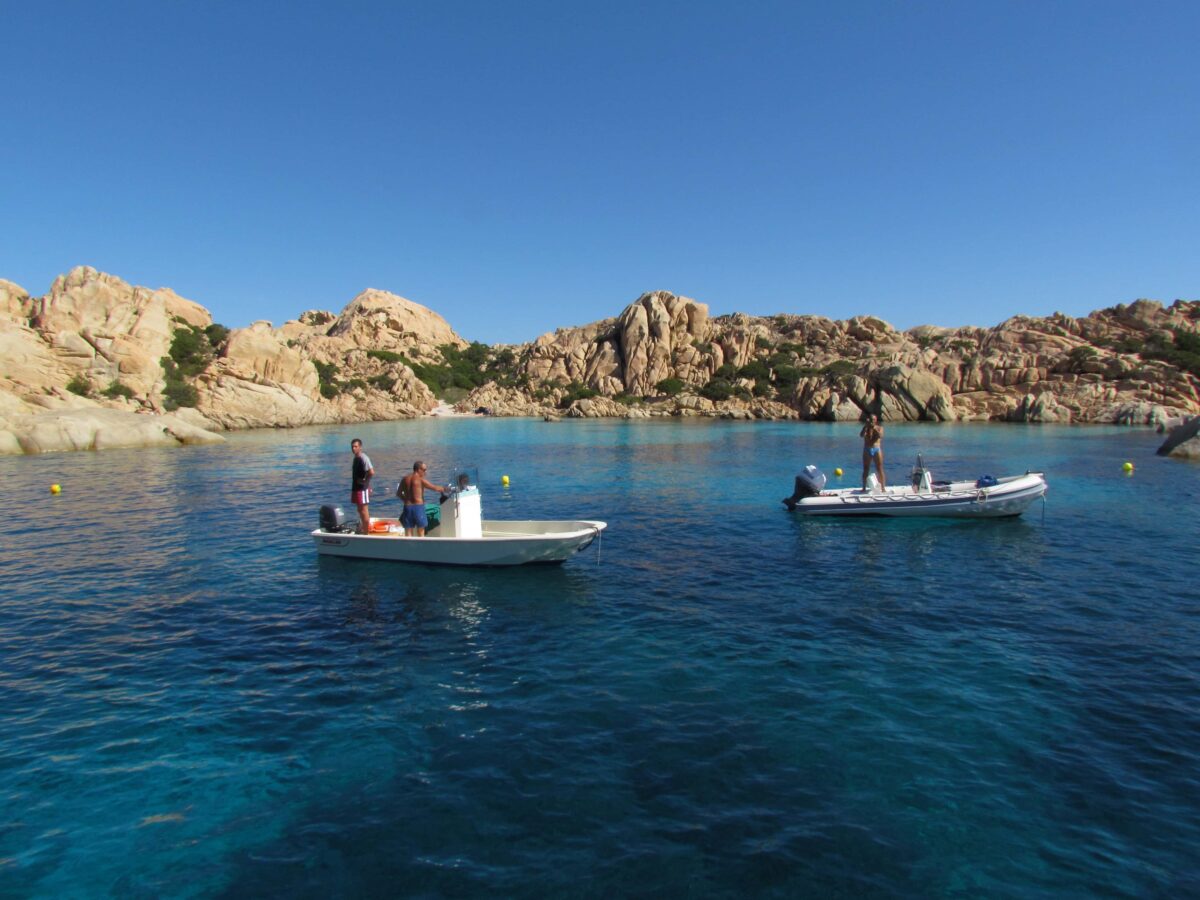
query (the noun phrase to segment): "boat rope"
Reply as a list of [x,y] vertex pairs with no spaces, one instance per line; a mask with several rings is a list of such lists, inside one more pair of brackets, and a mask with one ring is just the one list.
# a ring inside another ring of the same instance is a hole
[[1041,497],[1042,503],[1042,513],[1041,520],[1043,526],[1045,521],[1046,501],[1046,495],[1044,492]]
[[600,529],[595,529],[596,533],[596,544],[597,548],[596,557],[596,565],[599,566],[600,562],[602,539],[602,535],[603,531]]

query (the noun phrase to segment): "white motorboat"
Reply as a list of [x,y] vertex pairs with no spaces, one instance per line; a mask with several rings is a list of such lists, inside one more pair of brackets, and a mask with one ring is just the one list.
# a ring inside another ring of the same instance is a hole
[[984,476],[976,480],[934,481],[919,457],[910,484],[880,488],[872,472],[866,490],[855,488],[825,490],[826,478],[815,466],[809,466],[796,478],[793,495],[783,500],[788,509],[808,515],[851,516],[888,516],[899,517],[930,516],[977,519],[1019,516],[1031,504],[1045,495],[1049,487],[1043,473],[1031,473],[997,478]]
[[582,520],[553,521],[525,520],[498,521],[482,519],[480,492],[473,483],[449,492],[441,504],[427,504],[430,524],[425,536],[406,536],[398,518],[372,518],[370,534],[359,534],[356,525],[349,523],[341,507],[327,506],[321,508],[321,526],[311,533],[318,552],[327,555],[402,562],[468,566],[506,566],[536,563],[560,563],[590,545],[607,526],[604,521]]

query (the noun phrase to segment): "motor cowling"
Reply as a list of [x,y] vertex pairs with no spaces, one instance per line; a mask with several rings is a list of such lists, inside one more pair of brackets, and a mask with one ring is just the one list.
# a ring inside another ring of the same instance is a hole
[[808,465],[801,473],[796,476],[795,483],[794,497],[799,498],[819,495],[827,483],[826,475],[813,465]]
[[319,517],[320,529],[324,531],[338,533],[347,530],[347,517],[341,506],[323,505],[320,509]]
[[825,487],[827,480],[825,475],[815,465],[808,465],[795,479],[793,495],[783,501],[790,509],[794,509],[797,502],[804,498],[818,496]]

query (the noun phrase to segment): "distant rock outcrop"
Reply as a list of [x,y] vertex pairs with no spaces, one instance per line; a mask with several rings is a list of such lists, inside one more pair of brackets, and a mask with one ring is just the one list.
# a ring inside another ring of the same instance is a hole
[[[353,298],[340,316],[314,311],[277,329],[267,322],[213,335],[213,317],[203,307],[168,290],[137,287],[89,267],[79,267],[56,279],[47,295],[37,298],[11,282],[0,283],[0,454],[219,440],[218,430],[396,419],[426,414],[438,404],[433,392],[416,376],[406,360],[437,360],[439,345],[467,345],[437,313],[395,295],[370,289]],[[178,332],[188,332],[202,351],[195,374],[167,371]],[[188,394],[197,413],[172,412]]]
[[490,382],[470,393],[467,398],[456,404],[454,408],[459,412],[470,413],[480,409],[485,409],[492,415],[504,417],[544,416],[552,414],[553,407],[531,398],[527,392],[511,387],[504,387]]
[[[856,421],[870,411],[889,421],[995,420],[1036,423],[1099,422],[1156,426],[1170,417],[1200,411],[1199,379],[1163,353],[1183,337],[1193,340],[1200,330],[1200,302],[1178,301],[1166,310],[1159,302],[1142,300],[1077,319],[1058,314],[1043,319],[1018,315],[992,328],[922,326],[900,333],[878,318],[863,315],[840,322],[817,316],[752,317],[740,314],[711,318],[705,304],[660,291],[644,294],[615,318],[575,328],[562,328],[515,350],[528,398],[538,393],[554,403],[581,387],[603,397],[635,397],[646,414],[742,415],[749,400],[774,403],[785,415],[829,421]],[[609,409],[613,415],[628,415],[628,406],[609,407],[593,403],[585,409]],[[495,405],[498,415],[523,407],[519,403]]]
[[79,267],[56,279],[47,295],[33,299],[24,290],[8,282],[0,282],[0,307],[8,316],[1,334],[4,363],[0,373],[0,390],[19,395],[27,391],[52,393],[76,379],[99,391],[117,381],[153,405],[160,399],[164,376],[158,360],[168,353],[177,321],[202,328],[211,324],[211,317],[204,308],[166,289],[151,290],[133,286],[89,267]]
[[1099,422],[1158,427],[1200,412],[1200,302],[1177,301],[1170,307],[1144,299],[1077,318],[1016,316],[990,328],[921,326],[901,333],[876,316],[858,316],[845,320],[796,314],[711,316],[705,304],[661,290],[644,294],[611,319],[557,330],[525,345],[492,348],[469,344],[432,310],[385,291],[366,289],[337,314],[313,309],[277,327],[266,321],[230,331],[215,323],[205,308],[168,290],[137,287],[86,266],[58,277],[44,297],[34,297],[12,282],[0,281],[0,454],[220,439],[217,430],[399,419],[430,414],[443,398],[463,397],[455,408],[507,416],[643,418],[665,416],[855,421],[872,412],[889,421]]

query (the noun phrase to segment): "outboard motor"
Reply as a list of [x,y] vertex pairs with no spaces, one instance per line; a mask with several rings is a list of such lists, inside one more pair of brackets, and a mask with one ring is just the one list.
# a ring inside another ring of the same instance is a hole
[[323,505],[320,509],[320,530],[328,532],[343,533],[354,529],[348,525],[346,515],[341,506]]
[[793,495],[783,501],[789,509],[795,509],[798,501],[804,498],[818,496],[825,486],[827,480],[825,475],[814,465],[808,465],[801,473],[796,476]]

